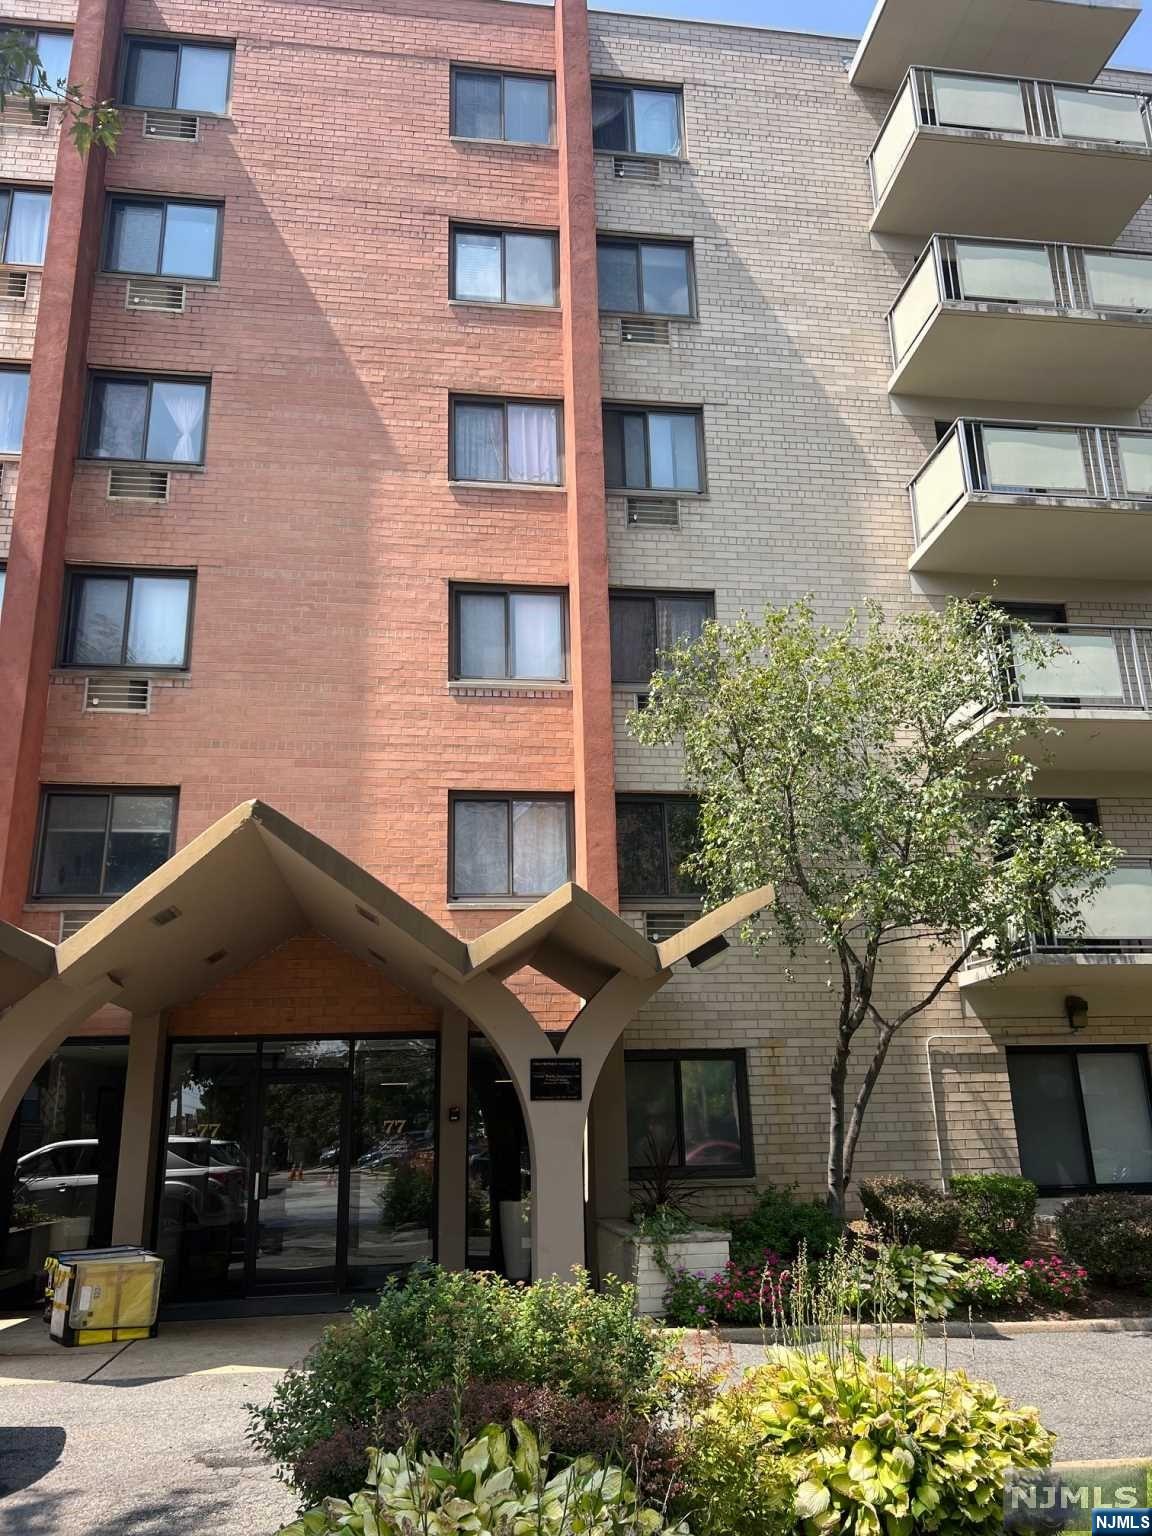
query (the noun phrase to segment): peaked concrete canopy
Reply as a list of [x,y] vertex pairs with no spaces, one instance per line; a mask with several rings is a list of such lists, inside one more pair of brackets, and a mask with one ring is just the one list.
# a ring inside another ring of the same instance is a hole
[[18,1001],[55,973],[55,947],[50,943],[11,925],[0,922],[0,1009]]

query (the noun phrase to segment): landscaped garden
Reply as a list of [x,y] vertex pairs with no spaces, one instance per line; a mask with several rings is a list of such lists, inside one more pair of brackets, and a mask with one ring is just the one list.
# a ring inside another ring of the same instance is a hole
[[[631,1286],[612,1280],[595,1292],[585,1276],[518,1286],[492,1275],[419,1269],[326,1331],[304,1368],[285,1375],[269,1403],[252,1409],[251,1437],[301,1499],[301,1515],[281,1536],[395,1536],[499,1533],[503,1536],[785,1536],[789,1533],[888,1536],[999,1530],[1004,1469],[1048,1466],[1055,1440],[1035,1414],[960,1371],[892,1359],[883,1332],[896,1319],[1084,1313],[1101,1293],[1147,1294],[1152,1277],[1152,1198],[1117,1194],[1071,1200],[1057,1220],[1061,1253],[1037,1247],[1034,1188],[1024,1180],[990,1175],[955,1180],[949,1195],[907,1179],[874,1179],[860,1188],[867,1219],[842,1231],[822,1207],[771,1188],[732,1231],[733,1261],[721,1275],[670,1274],[667,1324],[637,1315]],[[769,1345],[767,1363],[738,1378],[710,1324],[760,1324]]]

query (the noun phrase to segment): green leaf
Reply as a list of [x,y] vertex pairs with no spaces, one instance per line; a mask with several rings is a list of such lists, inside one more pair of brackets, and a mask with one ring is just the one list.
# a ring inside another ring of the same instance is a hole
[[830,1493],[827,1486],[807,1479],[796,1488],[794,1499],[794,1506],[796,1517],[802,1520],[813,1519],[822,1514],[828,1509],[831,1501]]

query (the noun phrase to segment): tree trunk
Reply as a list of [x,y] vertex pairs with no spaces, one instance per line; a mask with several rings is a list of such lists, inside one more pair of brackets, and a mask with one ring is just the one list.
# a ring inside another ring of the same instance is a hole
[[845,1092],[850,1049],[850,1043],[841,1036],[832,1064],[829,1081],[829,1130],[826,1203],[829,1210],[838,1220],[843,1221],[845,1214],[846,1181],[845,1172]]

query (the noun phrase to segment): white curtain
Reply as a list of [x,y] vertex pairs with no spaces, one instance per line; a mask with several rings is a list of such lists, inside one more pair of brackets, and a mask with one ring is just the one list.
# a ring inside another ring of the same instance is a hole
[[126,661],[134,665],[181,666],[185,659],[189,588],[187,580],[174,578],[137,577],[133,584],[132,600]]
[[498,481],[505,479],[502,407],[461,403],[455,406],[454,418],[455,450],[454,477],[459,480]]
[[514,801],[512,806],[513,890],[516,895],[537,896],[546,894],[569,879],[568,823],[567,804],[562,801]]
[[564,642],[561,598],[557,594],[541,593],[513,593],[510,599],[512,639],[512,675],[517,678],[532,679],[562,679],[564,675]]
[[27,370],[9,369],[0,369],[0,453],[20,454],[27,404],[29,375]]
[[508,806],[506,801],[458,800],[453,807],[454,841],[453,894],[459,897],[508,894]]
[[5,261],[12,265],[39,266],[43,264],[51,200],[50,194],[35,192],[15,192],[13,196],[5,254]]
[[698,437],[695,417],[681,414],[667,414],[652,412],[649,417],[650,486],[654,489],[699,490],[701,486],[698,452]]
[[556,406],[508,405],[508,477],[511,481],[542,484],[559,484],[558,426]]
[[674,92],[634,89],[632,93],[633,114],[635,133],[634,151],[641,153],[677,156],[680,152],[680,113],[679,96]]
[[147,457],[178,462],[198,462],[201,456],[201,430],[204,418],[205,392],[202,385],[163,382],[153,385]]
[[1100,1184],[1152,1182],[1152,1126],[1149,1121],[1148,1098],[1142,1067],[1137,1052],[1093,1053],[1081,1052],[1077,1059],[1096,1180]]

